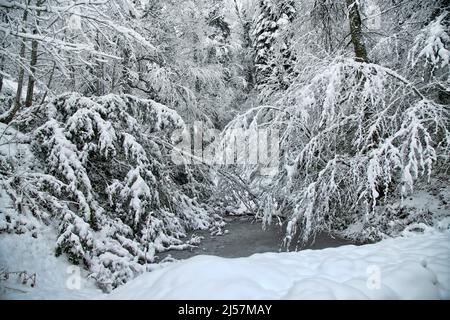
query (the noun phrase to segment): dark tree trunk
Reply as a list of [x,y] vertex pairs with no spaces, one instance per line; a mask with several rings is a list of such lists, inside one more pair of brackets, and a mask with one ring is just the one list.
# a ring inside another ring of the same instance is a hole
[[[38,43],[35,39],[34,41],[33,39],[32,44],[31,58],[30,65],[30,74],[28,79],[28,83],[27,92],[25,103],[25,107],[31,107],[33,100],[35,82],[36,82],[35,78],[37,59]],[[37,33],[36,29],[34,33]]]
[[357,62],[363,62],[367,63],[369,61],[362,31],[362,23],[358,4],[356,0],[346,0],[347,8],[348,6],[351,38],[352,43],[354,47],[355,54]]
[[[3,55],[1,56],[0,65],[0,93],[1,93],[3,86],[3,73],[5,65],[4,66],[5,60],[5,55]],[[6,23],[7,21],[7,19],[6,12],[0,12],[1,22]],[[2,43],[3,50],[4,49],[6,49],[5,44],[6,43]]]
[[0,63],[0,72],[1,70],[0,75],[0,93],[1,93],[3,86],[3,73],[2,73],[4,69],[4,56],[2,56]]
[[[96,85],[96,89],[95,89],[97,97],[102,95],[104,91],[103,84],[104,72],[103,63],[99,61],[98,61],[95,67]],[[99,35],[98,31],[96,35],[96,39],[97,45],[96,50],[100,50],[100,42]]]
[[[35,75],[38,53],[38,43],[35,39],[32,42],[31,56],[30,67],[30,74],[28,79],[28,83],[27,92],[25,103],[25,107],[31,107],[31,106],[33,102],[34,90],[36,79]],[[38,26],[39,22],[40,11],[37,11],[37,15],[36,26]],[[42,1],[37,1],[37,6],[43,5],[43,1],[41,0]],[[37,34],[38,31],[36,27],[33,31],[33,34]]]
[[130,49],[125,47],[123,50],[122,72],[122,92],[125,94],[131,94],[132,90],[132,83],[130,74],[129,70],[131,67],[131,51]]

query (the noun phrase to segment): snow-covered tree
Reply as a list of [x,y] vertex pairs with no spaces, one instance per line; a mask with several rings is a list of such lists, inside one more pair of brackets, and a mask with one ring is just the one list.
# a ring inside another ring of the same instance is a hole
[[[66,79],[71,79],[72,90],[78,89],[76,79],[79,76],[83,77],[83,81],[89,85],[94,81],[98,85],[94,86],[99,91],[103,77],[101,69],[107,60],[117,60],[121,58],[116,55],[116,41],[120,38],[124,46],[135,47],[139,46],[154,51],[155,47],[141,35],[132,29],[126,26],[126,20],[121,12],[124,6],[132,5],[127,0],[87,1],[59,1],[28,0],[24,1],[1,1],[0,6],[6,12],[0,25],[4,45],[1,54],[4,61],[2,74],[10,75],[18,65],[17,91],[15,101],[9,112],[0,116],[3,122],[10,122],[22,104],[22,95],[26,73],[29,78],[25,105],[31,107],[35,83],[42,75],[37,76],[37,72],[44,74],[51,72],[53,81],[55,70]],[[51,80],[41,82],[41,87],[46,90]],[[29,44],[31,42],[30,58],[27,57]],[[42,61],[38,61],[38,55]],[[87,74],[96,76],[86,76]]]
[[254,52],[254,57],[256,72],[256,81],[258,90],[266,92],[262,94],[269,97],[274,91],[286,89],[293,75],[293,64],[294,58],[291,51],[288,31],[290,31],[289,26],[296,14],[295,1],[260,0],[259,3],[259,11],[255,22],[255,26],[253,32]]
[[[448,179],[450,142],[450,47],[448,0],[425,1],[417,0],[213,0],[0,0],[0,100],[1,144],[18,143],[14,156],[0,154],[0,183],[11,199],[14,210],[0,211],[0,232],[30,233],[39,239],[39,226],[47,225],[56,229],[55,253],[83,266],[106,292],[145,271],[165,249],[188,249],[196,242],[185,237],[190,230],[223,227],[222,215],[239,207],[268,225],[276,216],[286,229],[285,245],[292,245],[299,233],[301,243],[323,231],[360,241],[380,239],[413,228],[415,222],[433,223],[433,214],[404,211],[403,200],[415,190],[439,179]],[[246,134],[260,129],[278,131],[279,141],[272,146],[279,151],[279,166],[270,177],[259,173],[275,163],[209,164],[188,151],[175,148],[184,136],[199,133],[189,125],[203,120],[203,129],[224,129],[219,139],[203,136],[202,147],[234,143],[242,137],[248,149],[260,146]],[[181,161],[173,163],[174,153]]]
[[419,76],[423,74],[425,88],[428,93],[433,94],[440,103],[449,105],[450,101],[450,35],[449,29],[450,25],[450,11],[444,11],[434,20],[433,20],[420,31],[419,35],[415,38],[413,47],[409,53],[409,59],[411,62],[411,67],[419,71]]
[[383,229],[391,220],[385,219],[384,204],[405,196],[412,191],[416,180],[422,176],[429,176],[434,165],[444,165],[448,161],[450,116],[448,107],[428,99],[412,84],[396,72],[378,65],[357,63],[350,60],[338,59],[330,65],[324,65],[308,84],[293,85],[286,94],[275,106],[255,108],[232,122],[228,128],[234,128],[261,123],[262,128],[275,128],[280,130],[281,170],[267,187],[260,187],[267,178],[258,178],[250,180],[260,192],[260,199],[269,199],[260,202],[260,213],[266,223],[277,213],[288,218],[287,233],[287,244],[299,230],[305,241],[312,235],[322,231],[337,232],[346,229],[351,225],[356,226],[351,236],[357,239],[379,238],[383,236]]
[[[246,195],[264,222],[269,223],[275,215],[287,218],[286,244],[290,244],[296,233],[300,232],[302,242],[322,231],[340,234],[357,240],[378,239],[394,233],[414,220],[413,216],[402,213],[400,209],[389,210],[391,204],[408,195],[420,181],[448,171],[449,127],[448,89],[448,41],[447,14],[440,5],[411,13],[403,24],[408,25],[419,16],[428,22],[418,29],[415,25],[408,30],[417,36],[398,39],[397,46],[403,50],[401,64],[390,53],[380,60],[378,43],[374,45],[364,24],[365,18],[358,7],[360,18],[348,16],[343,22],[349,33],[356,32],[350,48],[336,48],[332,55],[318,44],[315,37],[321,34],[316,24],[300,24],[313,16],[318,8],[305,1],[300,8],[309,8],[292,24],[300,30],[293,40],[297,57],[295,68],[297,76],[287,90],[276,95],[269,105],[256,106],[237,117],[227,126],[223,138],[228,139],[227,131],[233,129],[280,129],[280,173],[272,178],[262,177],[257,174],[260,166],[245,166],[240,171],[256,197]],[[381,15],[395,22],[400,5],[388,10],[383,8]],[[391,22],[379,27],[391,32]],[[419,2],[401,4],[417,8]],[[422,77],[424,71],[418,66],[424,66],[429,78]],[[345,35],[333,31],[332,35],[341,35],[344,42]],[[379,43],[386,43],[386,38],[380,37]],[[368,63],[372,58],[378,63]],[[361,26],[351,25],[359,21]],[[332,5],[327,2],[320,2],[324,5]]]
[[[17,124],[26,126],[32,152],[38,161],[38,168],[12,171],[3,182],[17,207],[18,215],[9,221],[6,230],[16,231],[17,220],[29,215],[51,225],[56,225],[59,231],[56,246],[56,254],[67,254],[72,263],[81,264],[88,269],[101,287],[108,290],[124,283],[136,275],[146,270],[146,264],[154,261],[156,253],[172,248],[187,248],[190,244],[181,240],[189,229],[205,229],[213,225],[215,216],[208,203],[213,197],[208,171],[199,166],[193,167],[182,166],[174,169],[171,160],[172,142],[170,137],[174,129],[184,129],[184,122],[175,111],[151,100],[143,100],[127,95],[120,96],[112,95],[88,98],[75,94],[66,94],[58,97],[48,104],[34,107],[21,114]],[[178,180],[181,175],[185,177],[184,181]]]

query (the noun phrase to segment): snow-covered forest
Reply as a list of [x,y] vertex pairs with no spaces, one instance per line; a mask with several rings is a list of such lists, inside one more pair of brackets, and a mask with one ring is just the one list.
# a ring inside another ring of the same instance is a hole
[[[425,298],[450,299],[450,6],[449,0],[0,0],[0,297],[13,298],[247,298]],[[276,250],[258,250],[256,242],[242,240],[256,223],[261,241],[276,233]],[[238,244],[230,256],[208,251],[205,243],[221,243],[234,236]],[[69,269],[76,266],[84,289],[74,290],[66,283]],[[380,270],[379,292],[366,287],[367,272]],[[221,295],[210,295],[215,286],[224,286],[232,278],[236,285]],[[305,250],[324,236],[328,242],[316,251]],[[238,247],[249,247],[247,252],[264,254],[245,258]],[[213,285],[204,291],[197,291],[203,280]],[[355,245],[323,250],[340,242]],[[227,261],[210,255],[241,258]],[[408,272],[414,283],[399,275]],[[285,267],[280,275],[272,270]]]

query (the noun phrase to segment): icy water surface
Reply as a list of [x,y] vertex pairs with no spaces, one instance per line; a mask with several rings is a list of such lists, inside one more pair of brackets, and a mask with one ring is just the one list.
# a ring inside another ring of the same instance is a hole
[[[199,246],[190,250],[185,250],[181,251],[173,250],[158,254],[161,260],[169,256],[176,259],[185,259],[197,255],[212,255],[229,258],[246,257],[256,253],[287,251],[286,248],[281,246],[284,235],[282,227],[273,224],[262,231],[262,226],[260,222],[255,222],[252,218],[246,217],[231,217],[226,219],[227,224],[222,230],[228,230],[226,234],[218,236],[212,236],[209,231],[197,231],[192,234],[204,237]],[[353,243],[349,241],[332,237],[324,234],[317,236],[314,242],[308,244],[300,249],[321,249],[331,247],[336,247]],[[295,243],[289,250],[295,250]]]

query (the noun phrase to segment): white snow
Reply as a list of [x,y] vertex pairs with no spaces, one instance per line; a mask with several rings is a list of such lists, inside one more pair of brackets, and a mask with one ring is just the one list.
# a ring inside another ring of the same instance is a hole
[[416,38],[415,40],[415,44],[410,53],[410,58],[412,61],[412,65],[415,66],[420,58],[425,58],[426,60],[425,64],[430,63],[436,67],[447,68],[450,66],[450,51],[447,49],[450,42],[450,34],[444,24],[444,19],[450,14],[448,11],[444,11],[435,21],[426,26]]
[[376,244],[360,246],[348,246],[318,250],[309,250],[293,253],[274,253],[256,254],[250,257],[230,259],[210,256],[197,256],[184,261],[177,262],[167,267],[141,276],[114,291],[108,298],[119,299],[312,299],[450,299],[450,232],[416,235],[410,238],[400,238],[385,240]]
[[198,256],[185,260],[175,262],[154,271],[146,273],[108,294],[101,293],[90,280],[86,280],[87,275],[83,270],[79,289],[71,289],[71,264],[63,257],[53,257],[54,240],[50,230],[41,230],[39,239],[34,239],[29,235],[0,235],[0,266],[11,271],[26,271],[30,274],[36,273],[36,288],[17,283],[12,276],[8,281],[0,281],[0,297],[8,299],[450,299],[450,232],[437,232],[385,240],[379,243],[360,246],[348,246],[318,250],[306,250],[301,252],[256,254],[249,257],[228,259],[214,256]]
[[[74,266],[63,256],[55,257],[54,252],[56,238],[56,232],[50,228],[46,230],[40,230],[38,239],[33,238],[29,233],[21,235],[4,234],[0,235],[0,269],[5,269],[9,272],[25,271],[30,275],[36,273],[36,283],[34,288],[29,285],[23,285],[15,275],[11,275],[7,281],[0,279],[0,299],[89,299],[97,296],[101,294],[101,290],[95,287],[94,281],[89,280],[85,271]],[[79,271],[82,277],[76,278],[72,276]]]
[[[15,94],[17,90],[17,85],[18,85],[16,81],[9,79],[3,79],[3,90],[11,92],[11,93]],[[24,99],[26,98],[27,90],[27,85],[25,82],[22,89],[22,93],[21,98]],[[34,91],[35,93],[39,93],[41,91],[37,88],[35,88]]]
[[[73,265],[64,257],[55,257],[56,230],[49,226],[40,227],[41,223],[35,218],[27,215],[17,215],[17,220],[24,224],[22,235],[4,233],[0,233],[0,299],[59,299],[72,298],[83,299],[98,295],[101,291],[95,287],[94,282],[86,279],[87,273]],[[16,158],[17,172],[26,172],[34,161],[28,145],[21,143],[25,136],[14,129],[0,123],[0,156],[12,161]],[[0,222],[8,221],[5,216],[13,216],[14,209],[13,202],[0,183]],[[17,274],[10,274],[8,279],[4,280],[5,272],[21,272],[26,270],[28,277],[36,273],[36,281],[34,289],[29,280],[26,285],[22,284]],[[72,278],[70,272],[78,269],[81,275],[80,279],[80,287],[85,290],[70,290]],[[24,226],[30,222],[39,229],[29,232]],[[7,225],[0,225],[0,231],[7,230]],[[33,238],[33,233],[38,238]]]

